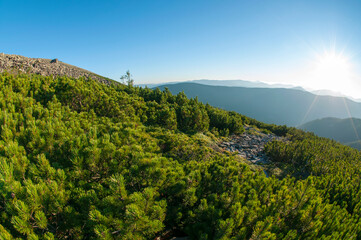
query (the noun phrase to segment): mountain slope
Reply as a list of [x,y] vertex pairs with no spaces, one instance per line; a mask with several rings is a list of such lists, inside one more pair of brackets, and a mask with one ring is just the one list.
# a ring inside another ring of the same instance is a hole
[[345,98],[326,96],[319,96],[303,91],[295,89],[259,88],[226,87],[220,86],[212,86],[190,83],[180,83],[178,84],[164,85],[160,86],[161,89],[168,88],[171,92],[175,94],[182,91],[189,97],[197,97],[201,101],[217,107],[238,112],[261,121],[268,123],[279,124],[285,124],[289,126],[296,126],[306,122],[325,117],[331,117],[344,118],[349,117],[349,111],[352,117],[361,118],[361,103],[357,103]]
[[361,132],[361,119],[351,118],[344,119],[332,118],[322,118],[324,119],[319,119],[303,124],[297,128],[307,131],[313,132],[319,136],[324,137],[330,138],[345,144],[356,148],[361,150],[361,144],[360,140]]
[[0,73],[5,72],[5,71],[17,74],[18,72],[34,74],[38,74],[44,76],[51,76],[49,75],[58,76],[66,76],[76,78],[82,77],[89,78],[89,77],[93,79],[106,84],[109,85],[116,82],[110,79],[96,74],[89,71],[60,61],[56,59],[30,58],[22,56],[0,53]]
[[[361,152],[326,138],[321,138],[294,128],[266,124],[237,113],[227,111],[203,104],[196,99],[189,99],[182,93],[173,96],[169,91],[144,89],[122,84],[108,85],[84,78],[54,77],[31,74],[18,74],[2,73],[0,80],[0,239],[172,239],[186,236],[190,239],[355,239],[361,238],[360,217]],[[260,156],[265,160],[256,166],[246,161],[244,153]],[[266,177],[264,169],[275,169],[280,173],[270,172]]]

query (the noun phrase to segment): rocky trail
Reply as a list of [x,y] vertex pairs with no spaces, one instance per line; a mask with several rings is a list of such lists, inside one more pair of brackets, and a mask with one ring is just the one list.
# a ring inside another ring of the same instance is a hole
[[267,134],[259,131],[251,127],[245,126],[245,132],[240,135],[234,135],[227,141],[219,143],[218,145],[221,149],[226,150],[230,152],[236,152],[241,157],[249,161],[253,164],[262,165],[270,163],[270,159],[266,156],[264,150],[264,146],[269,142],[275,140],[284,141],[285,138],[276,135],[272,133]]
[[[244,126],[245,130],[243,134],[239,135],[235,135],[231,136],[228,140],[218,143],[218,147],[224,151],[235,152],[241,157],[247,160],[252,164],[259,165],[264,172],[268,178],[268,171],[262,166],[269,164],[271,162],[264,152],[264,147],[269,141],[276,140],[284,141],[287,140],[283,137],[278,136],[272,133],[268,134],[260,132],[254,128],[248,126]],[[165,232],[162,236],[155,238],[155,240],[188,240],[188,237],[174,237],[180,234],[175,233],[173,229]]]

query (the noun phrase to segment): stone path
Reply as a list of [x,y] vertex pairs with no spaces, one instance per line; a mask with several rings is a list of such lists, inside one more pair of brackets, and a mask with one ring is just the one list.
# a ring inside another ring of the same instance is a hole
[[270,161],[264,152],[264,147],[267,142],[274,140],[284,140],[284,138],[276,135],[272,133],[270,134],[266,134],[256,130],[250,127],[245,127],[245,132],[240,135],[231,136],[230,141],[222,142],[218,146],[223,149],[232,152],[237,152],[239,156],[244,158],[255,164],[261,165],[266,164]]
[[[239,156],[240,156],[250,161],[251,163],[259,165],[270,163],[270,161],[264,152],[264,147],[267,142],[274,140],[279,140],[284,141],[285,139],[284,137],[280,137],[272,133],[268,134],[263,133],[251,127],[245,126],[245,130],[244,134],[231,136],[228,141],[222,142],[217,145],[222,149],[231,152],[237,152]],[[173,230],[169,230],[159,237],[155,238],[155,240],[188,240],[188,237],[174,237],[174,233]],[[265,169],[263,169],[264,173],[268,178],[268,174]]]

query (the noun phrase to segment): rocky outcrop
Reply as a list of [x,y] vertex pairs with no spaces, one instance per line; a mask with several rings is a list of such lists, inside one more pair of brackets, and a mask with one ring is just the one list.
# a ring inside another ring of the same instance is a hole
[[265,155],[264,150],[264,145],[270,141],[275,140],[283,141],[286,139],[271,133],[270,134],[266,134],[256,130],[253,128],[246,126],[244,134],[231,136],[229,141],[221,142],[218,146],[224,150],[231,152],[236,152],[241,157],[250,161],[251,163],[261,165],[266,164],[270,162],[269,158]]
[[45,76],[67,76],[75,78],[83,77],[87,78],[91,78],[105,84],[109,85],[116,82],[110,79],[103,77],[91,72],[84,69],[79,68],[69,64],[64,63],[56,59],[30,58],[17,55],[12,55],[8,54],[0,53],[0,73],[7,71],[8,72],[16,74],[20,72],[25,73],[37,74]]

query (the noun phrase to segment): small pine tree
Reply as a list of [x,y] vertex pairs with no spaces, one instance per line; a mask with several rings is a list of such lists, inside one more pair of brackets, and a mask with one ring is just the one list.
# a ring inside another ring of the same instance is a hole
[[129,69],[124,75],[120,77],[120,78],[124,84],[127,84],[129,86],[133,86],[134,84],[134,79],[132,79],[132,74],[131,76]]

